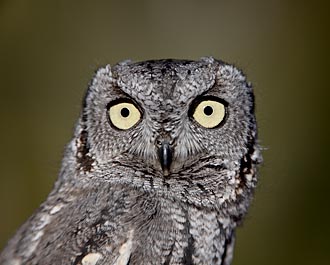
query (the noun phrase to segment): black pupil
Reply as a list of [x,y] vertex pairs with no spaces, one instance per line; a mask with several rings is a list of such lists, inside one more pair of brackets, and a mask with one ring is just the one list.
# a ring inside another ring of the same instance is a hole
[[208,116],[212,115],[213,111],[213,108],[210,106],[206,106],[204,109],[204,114]]
[[128,117],[130,113],[129,109],[124,107],[124,108],[121,109],[121,113],[122,117],[126,118],[127,117]]

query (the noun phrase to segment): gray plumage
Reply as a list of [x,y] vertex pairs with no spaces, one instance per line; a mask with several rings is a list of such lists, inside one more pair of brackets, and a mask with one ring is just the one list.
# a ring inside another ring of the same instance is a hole
[[148,61],[135,63],[128,61],[99,69],[92,80],[84,100],[82,113],[76,126],[73,139],[67,146],[59,177],[47,199],[17,232],[0,255],[0,264],[80,264],[84,265],[103,264],[214,264],[229,265],[232,261],[235,229],[246,213],[256,185],[256,166],[261,160],[254,110],[254,100],[252,88],[240,70],[214,58],[203,58],[199,61],[170,60]]

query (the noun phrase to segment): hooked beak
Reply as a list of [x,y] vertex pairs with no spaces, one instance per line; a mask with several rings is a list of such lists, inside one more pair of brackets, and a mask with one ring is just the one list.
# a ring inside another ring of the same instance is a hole
[[172,151],[168,142],[167,141],[163,141],[160,146],[158,151],[160,163],[165,177],[169,175],[169,173],[172,160]]

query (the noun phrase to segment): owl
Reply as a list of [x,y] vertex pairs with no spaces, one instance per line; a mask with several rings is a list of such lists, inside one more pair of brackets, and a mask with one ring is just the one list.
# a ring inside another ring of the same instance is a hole
[[22,226],[8,243],[0,256],[0,264],[20,265],[25,264],[119,265],[150,264],[213,264],[230,265],[233,257],[235,230],[247,212],[257,183],[256,171],[261,159],[260,149],[257,139],[257,129],[254,111],[254,97],[252,88],[241,71],[229,64],[209,57],[196,61],[167,59],[138,62],[126,61],[113,66],[108,65],[97,70],[86,93],[81,114],[75,128],[73,138],[67,146],[58,179],[47,199],[39,208]]

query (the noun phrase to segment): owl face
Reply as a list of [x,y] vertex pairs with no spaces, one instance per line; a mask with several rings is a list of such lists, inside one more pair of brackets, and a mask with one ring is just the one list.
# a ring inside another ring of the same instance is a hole
[[242,157],[247,153],[256,132],[254,116],[253,95],[251,90],[240,71],[233,67],[211,58],[207,58],[200,61],[186,61],[172,60],[150,61],[139,63],[124,62],[113,67],[107,66],[98,70],[87,93],[82,118],[83,125],[88,133],[89,150],[98,164],[105,164],[115,161],[149,171],[164,177],[191,171],[200,167],[200,161],[213,159],[215,164],[233,164],[237,166]]

